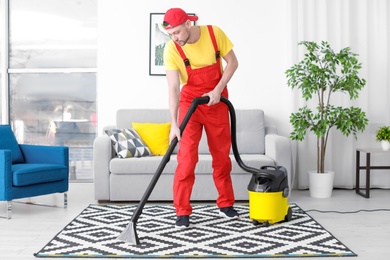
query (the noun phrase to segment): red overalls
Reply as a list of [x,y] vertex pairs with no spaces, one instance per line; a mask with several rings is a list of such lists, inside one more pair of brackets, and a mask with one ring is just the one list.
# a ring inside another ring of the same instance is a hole
[[[190,203],[190,199],[195,178],[194,170],[198,159],[198,146],[201,138],[203,125],[207,136],[209,149],[212,157],[213,177],[214,182],[219,194],[216,202],[219,208],[233,206],[234,202],[234,193],[230,174],[232,166],[231,161],[229,156],[231,144],[231,139],[228,108],[223,102],[211,106],[200,105],[192,115],[183,133],[180,143],[180,148],[177,156],[178,164],[174,178],[173,192],[174,198],[174,204],[177,216],[187,215],[191,215],[192,209]],[[220,56],[212,26],[208,26],[209,33],[216,53],[216,63],[208,66],[196,69],[192,69],[189,61],[186,57],[181,47],[176,43],[176,47],[184,61],[188,77],[187,84],[183,86],[180,94],[179,125],[185,116],[193,99],[213,90],[222,77]],[[221,95],[227,98],[228,94],[226,86]]]

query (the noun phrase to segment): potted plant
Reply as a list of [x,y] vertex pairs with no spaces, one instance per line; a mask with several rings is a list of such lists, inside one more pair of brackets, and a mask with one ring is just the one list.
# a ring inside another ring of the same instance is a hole
[[[320,43],[309,41],[303,41],[298,44],[306,47],[306,53],[303,59],[286,71],[287,83],[289,87],[300,90],[302,97],[306,102],[310,100],[314,101],[315,107],[311,108],[307,105],[303,107],[299,108],[298,112],[292,113],[290,119],[293,129],[290,135],[291,139],[300,141],[304,140],[307,131],[313,132],[317,138],[317,169],[311,174],[309,174],[309,183],[310,195],[313,197],[330,197],[333,187],[333,177],[334,173],[326,174],[325,167],[325,157],[330,130],[334,127],[340,131],[345,136],[353,135],[357,139],[357,132],[364,130],[368,123],[365,112],[358,108],[353,106],[349,107],[336,106],[331,103],[333,94],[338,92],[348,94],[350,99],[354,99],[358,98],[358,92],[364,87],[366,83],[365,79],[360,78],[358,73],[362,66],[357,59],[357,54],[351,52],[349,47],[343,48],[337,53],[333,51],[328,42],[324,41]],[[321,180],[317,187],[321,188],[319,192],[314,191],[312,177],[323,177],[330,174],[329,187],[324,187],[325,180]]]
[[390,126],[383,126],[379,128],[376,133],[376,141],[381,142],[382,149],[386,151],[389,150],[390,150]]

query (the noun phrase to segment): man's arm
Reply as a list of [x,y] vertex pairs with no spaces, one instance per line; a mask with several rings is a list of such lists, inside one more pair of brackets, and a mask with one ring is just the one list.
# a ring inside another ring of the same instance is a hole
[[169,100],[169,107],[171,119],[170,142],[171,142],[176,136],[180,142],[180,130],[178,124],[177,125],[178,117],[179,100],[180,92],[180,88],[179,71],[175,70],[167,70],[166,73],[166,77],[168,82]]
[[221,79],[214,89],[214,90],[208,93],[206,93],[202,96],[209,96],[210,100],[208,104],[210,106],[219,103],[220,101],[221,94],[224,89],[232,77],[238,67],[238,61],[233,49],[227,54],[222,58],[226,61],[226,65]]

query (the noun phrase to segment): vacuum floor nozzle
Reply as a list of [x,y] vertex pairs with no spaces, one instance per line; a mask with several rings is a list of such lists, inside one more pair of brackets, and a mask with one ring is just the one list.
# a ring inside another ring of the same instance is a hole
[[132,220],[117,238],[119,240],[129,243],[133,245],[138,245],[139,243],[139,239],[136,230],[135,223],[133,223]]

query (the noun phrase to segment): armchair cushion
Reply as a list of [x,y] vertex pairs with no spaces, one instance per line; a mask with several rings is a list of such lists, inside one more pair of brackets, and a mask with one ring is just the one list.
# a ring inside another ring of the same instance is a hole
[[21,150],[13,132],[10,126],[11,125],[0,125],[0,150],[11,150],[12,162],[13,163],[22,163],[24,162],[24,158]]
[[13,178],[13,186],[24,186],[48,182],[60,181],[68,178],[68,170],[66,166],[57,164],[34,164],[25,163],[21,164],[12,164]]

